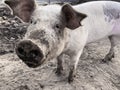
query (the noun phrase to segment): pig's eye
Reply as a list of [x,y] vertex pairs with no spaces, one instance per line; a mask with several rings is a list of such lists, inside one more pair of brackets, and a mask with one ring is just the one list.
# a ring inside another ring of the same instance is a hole
[[31,25],[32,24],[36,24],[38,22],[36,21],[30,20]]
[[33,24],[37,24],[37,21],[34,21]]
[[33,22],[32,18],[30,21],[31,25]]
[[56,29],[60,29],[61,28],[59,24],[56,24],[55,27]]

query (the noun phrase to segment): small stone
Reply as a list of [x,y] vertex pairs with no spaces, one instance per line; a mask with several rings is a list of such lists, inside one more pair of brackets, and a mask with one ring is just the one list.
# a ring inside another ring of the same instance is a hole
[[7,20],[7,17],[5,16],[2,17],[3,20]]

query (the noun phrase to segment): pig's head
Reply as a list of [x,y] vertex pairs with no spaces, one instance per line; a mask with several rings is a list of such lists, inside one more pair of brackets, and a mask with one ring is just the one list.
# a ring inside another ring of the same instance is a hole
[[28,27],[24,40],[20,41],[16,46],[16,52],[19,58],[29,66],[34,68],[40,65],[45,61],[58,56],[63,50],[65,47],[67,35],[67,31],[66,28],[70,29],[68,30],[73,30],[81,26],[80,22],[86,17],[86,15],[81,13],[79,13],[76,11],[68,4],[62,6],[56,5],[40,6],[36,6],[35,1],[33,0],[6,0],[5,3],[13,10],[13,14],[17,15],[20,18],[25,22],[29,22],[30,24]]

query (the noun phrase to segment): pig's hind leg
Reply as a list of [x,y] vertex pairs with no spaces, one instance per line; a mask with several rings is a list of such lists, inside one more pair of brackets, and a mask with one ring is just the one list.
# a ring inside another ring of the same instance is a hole
[[114,41],[116,41],[116,37],[114,36],[110,36],[107,38],[109,38],[111,46],[109,52],[108,53],[102,61],[105,63],[109,63],[107,62],[112,61],[112,57],[113,59],[115,54],[114,51],[114,47],[116,46],[116,42]]

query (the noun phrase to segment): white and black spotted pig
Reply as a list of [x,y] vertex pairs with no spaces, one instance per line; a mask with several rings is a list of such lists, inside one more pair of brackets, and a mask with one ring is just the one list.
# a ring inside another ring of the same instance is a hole
[[29,67],[33,67],[34,68],[39,66],[44,62],[53,58],[57,58],[58,62],[57,69],[57,74],[61,74],[63,69],[62,64],[62,59],[63,54],[66,54],[70,56],[71,60],[70,59],[71,64],[69,68],[70,68],[68,79],[69,82],[73,81],[73,77],[74,77],[78,62],[84,47],[87,44],[101,39],[107,37],[109,37],[111,44],[111,48],[109,52],[106,56],[104,60],[105,61],[109,61],[114,55],[114,48],[116,40],[118,39],[120,40],[119,35],[120,37],[120,3],[111,1],[98,1],[90,2],[74,6],[72,6],[68,4],[61,6],[57,5],[37,6],[34,0],[6,0],[5,3],[13,10],[13,14],[17,15],[20,18],[25,22],[30,22],[30,24],[27,31],[23,41],[19,42],[16,47],[16,52],[19,58],[23,60]]

